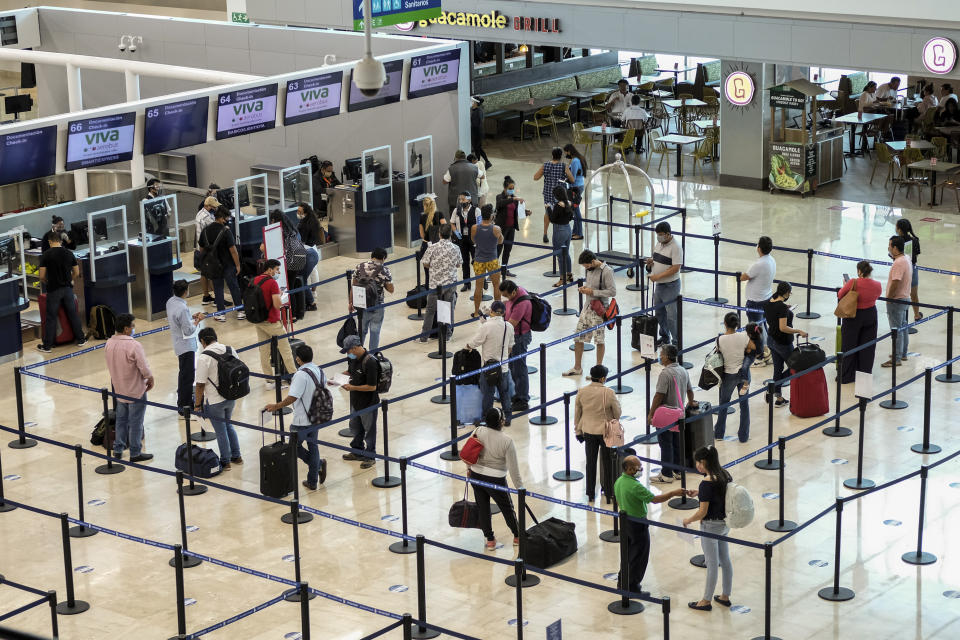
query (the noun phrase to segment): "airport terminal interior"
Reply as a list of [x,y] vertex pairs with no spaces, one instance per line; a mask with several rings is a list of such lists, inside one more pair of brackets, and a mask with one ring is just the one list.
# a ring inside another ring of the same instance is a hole
[[[817,2],[771,11],[756,1],[206,0],[197,2],[0,2],[0,638],[752,638],[946,640],[960,637],[960,439],[951,416],[960,404],[960,14],[941,3],[918,0],[907,21],[903,5]],[[513,510],[525,503],[518,541],[500,510],[491,516],[494,541],[458,515],[475,509],[464,457],[482,419],[480,388],[458,370],[501,298],[497,285],[507,279],[547,303],[549,322],[537,323],[523,358],[500,373],[514,394],[519,376],[529,380],[529,402],[503,403],[511,422],[484,448],[484,461],[512,441],[518,472],[506,474]],[[763,358],[748,367],[747,395],[728,403],[708,384],[725,315],[747,319],[749,280],[743,279],[770,239],[775,278],[789,284],[790,327],[807,335],[789,346],[781,396],[770,397],[775,366]],[[185,285],[185,305],[249,370],[248,391],[234,402],[238,448],[226,466],[207,410],[180,412],[179,377],[190,335],[175,335],[167,302]],[[265,321],[255,324],[247,290],[278,259],[282,307],[278,351],[289,337],[296,356],[302,342],[324,373],[333,413],[304,433],[324,462],[316,486],[304,461],[292,458],[291,424],[313,412],[313,383],[264,367]],[[681,247],[677,329],[667,340],[679,349],[700,412],[684,415],[676,479],[649,418],[677,367],[664,366],[654,281]],[[343,386],[357,350],[343,354],[345,325],[359,318],[370,281],[353,278],[384,250],[392,286],[383,291],[378,351],[393,379],[362,419]],[[152,380],[146,393],[141,453],[115,460],[95,427],[117,422],[113,390],[135,388],[130,379],[111,379],[108,363],[139,377],[131,352],[108,352],[105,334],[130,313]],[[438,218],[454,218],[463,175],[512,248],[463,272],[423,226],[432,201]],[[594,496],[587,496],[587,450],[575,428],[578,396],[600,358],[621,411],[622,447],[604,450]],[[697,496],[658,497],[702,485],[703,470],[690,454],[711,445],[735,484],[750,495],[753,518],[732,526],[744,507],[725,502],[727,525],[683,523],[699,512]],[[226,288],[221,311],[201,276],[197,231],[217,209],[241,266],[236,294]],[[582,259],[587,250],[612,269],[611,325],[581,325],[585,316],[601,321]],[[869,262],[878,294],[874,343],[860,313],[840,319],[837,292],[853,277],[869,313]],[[54,298],[45,250],[51,238],[68,242],[79,270]],[[655,498],[642,521],[611,501],[613,481],[643,484]],[[649,564],[626,590],[617,575],[636,565],[641,527],[649,532]],[[728,548],[732,582],[722,565],[715,587],[706,583],[705,551]],[[79,336],[61,309],[47,339],[46,302],[74,304],[82,323]],[[836,353],[860,346],[856,376],[839,377]],[[354,430],[376,417],[373,449],[350,449]],[[264,410],[298,388],[311,409]],[[636,480],[620,475],[623,458],[638,456]],[[312,230],[297,218],[310,208],[320,217]],[[554,204],[557,185],[577,207]],[[571,235],[562,210],[583,220]],[[728,412],[725,433],[715,431],[718,414]]]

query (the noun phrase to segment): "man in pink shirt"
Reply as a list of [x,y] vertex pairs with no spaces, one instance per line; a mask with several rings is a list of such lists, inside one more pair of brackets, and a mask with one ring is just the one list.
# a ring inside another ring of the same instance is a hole
[[906,360],[909,340],[909,332],[904,328],[907,323],[907,314],[910,301],[910,293],[912,282],[912,264],[910,260],[904,253],[904,239],[898,235],[890,237],[888,248],[888,252],[893,261],[888,277],[886,296],[886,307],[890,329],[897,331],[896,347],[898,353],[893,353],[888,361],[883,363],[882,367],[890,367],[899,366],[901,362]]
[[[146,359],[143,347],[132,336],[134,329],[134,318],[129,312],[117,315],[116,326],[116,334],[107,341],[105,349],[105,357],[113,388],[118,397],[116,415],[116,433],[114,441],[114,456],[118,459],[122,458],[123,450],[130,446],[130,462],[141,462],[151,460],[154,455],[141,452],[146,404],[146,392],[154,387],[154,378]],[[129,400],[136,397],[140,400]]]

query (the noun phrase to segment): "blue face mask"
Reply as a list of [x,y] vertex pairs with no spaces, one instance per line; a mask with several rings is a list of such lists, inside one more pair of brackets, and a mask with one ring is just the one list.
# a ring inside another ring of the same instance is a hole
[[511,196],[515,194],[515,189],[507,189],[506,191],[507,195],[511,195]]
[[347,354],[349,359],[353,360],[357,359],[357,357],[356,355],[352,353],[349,353]]

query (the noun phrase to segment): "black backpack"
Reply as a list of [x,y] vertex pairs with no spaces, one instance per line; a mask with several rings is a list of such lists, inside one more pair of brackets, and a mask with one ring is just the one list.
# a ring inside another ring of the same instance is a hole
[[[482,360],[480,352],[476,350],[461,349],[454,353],[452,368],[452,375],[456,376],[480,369],[482,365]],[[462,379],[457,382],[457,386],[468,385],[479,385],[479,373]]]
[[262,285],[268,278],[264,278],[260,280],[254,279],[243,292],[242,297],[244,312],[247,320],[252,323],[259,323],[267,320],[269,313],[263,294]]
[[393,368],[392,364],[381,352],[373,353],[368,353],[368,355],[375,358],[378,364],[379,370],[377,388],[377,393],[383,393],[388,392],[392,384]]
[[[316,377],[310,369],[303,369],[309,376],[315,384],[315,388],[312,395],[311,400],[306,412],[311,425],[323,424],[330,421],[333,415],[333,398],[331,392]],[[303,402],[302,396],[298,401]]]
[[250,391],[249,382],[249,370],[246,364],[236,356],[236,352],[228,346],[228,351],[223,354],[218,354],[209,350],[201,352],[211,357],[217,362],[217,381],[209,380],[214,386],[219,394],[226,400],[235,400],[248,395]]
[[365,308],[373,307],[377,305],[379,300],[379,287],[376,282],[376,277],[383,271],[383,267],[379,266],[372,275],[372,277],[354,277],[353,285],[363,287],[365,291]]
[[527,300],[531,302],[532,307],[531,311],[530,330],[538,332],[544,331],[549,327],[552,316],[552,307],[547,301],[535,293],[529,293],[525,295],[518,297],[514,304]]
[[92,337],[99,340],[105,340],[110,338],[116,331],[116,315],[112,309],[106,305],[95,305],[90,309],[88,327],[88,337]]
[[[199,272],[205,277],[211,280],[215,280],[223,278],[224,270],[224,265],[217,250],[221,239],[226,231],[225,227],[218,234],[213,244],[203,249],[200,257]],[[204,230],[204,234],[210,228],[208,227]]]

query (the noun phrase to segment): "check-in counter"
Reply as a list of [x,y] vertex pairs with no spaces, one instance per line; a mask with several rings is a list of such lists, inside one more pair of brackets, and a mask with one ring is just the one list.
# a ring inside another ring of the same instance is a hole
[[0,280],[0,363],[8,362],[22,356],[23,345],[22,340],[20,313],[29,307],[29,301],[22,296],[21,278],[12,277]]
[[130,240],[130,268],[135,277],[131,284],[133,312],[136,317],[151,321],[164,317],[166,302],[173,294],[172,289],[174,272],[182,267],[182,262],[176,255],[173,239],[168,237],[157,241],[145,242],[139,239]]
[[367,209],[362,209],[363,195],[359,187],[348,185],[340,185],[328,190],[328,207],[329,227],[339,247],[339,255],[357,258],[367,258],[374,248],[381,247],[392,253],[394,239],[394,216],[395,208],[390,204],[390,189],[381,189],[367,193]]
[[82,266],[84,289],[85,312],[89,315],[89,310],[98,305],[107,305],[117,314],[131,312],[131,285],[137,277],[129,272],[128,265],[127,252],[124,246],[118,245],[116,249],[97,255],[94,266],[89,251],[80,252],[77,257]]

